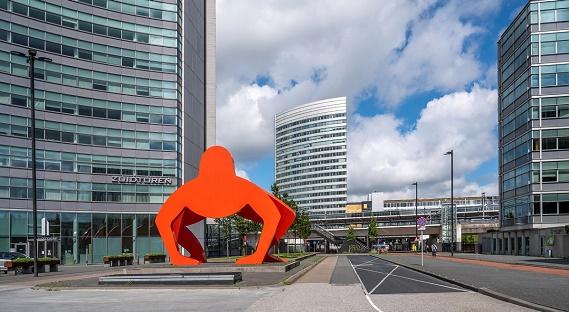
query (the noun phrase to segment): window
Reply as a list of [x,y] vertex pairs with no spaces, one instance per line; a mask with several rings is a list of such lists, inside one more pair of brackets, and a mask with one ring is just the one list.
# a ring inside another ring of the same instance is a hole
[[543,214],[557,214],[557,203],[555,202],[543,202]]
[[542,145],[543,150],[553,150],[557,149],[557,139],[555,138],[543,138],[542,141]]

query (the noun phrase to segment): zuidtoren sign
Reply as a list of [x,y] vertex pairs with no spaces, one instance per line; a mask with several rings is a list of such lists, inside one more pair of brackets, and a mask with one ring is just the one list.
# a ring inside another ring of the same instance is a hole
[[173,179],[168,177],[162,177],[130,176],[112,176],[112,183],[123,184],[138,184],[161,185],[169,185],[173,184]]

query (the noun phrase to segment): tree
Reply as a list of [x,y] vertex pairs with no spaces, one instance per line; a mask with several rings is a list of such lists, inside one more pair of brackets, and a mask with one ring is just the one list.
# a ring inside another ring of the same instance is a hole
[[273,195],[284,203],[289,207],[295,212],[295,219],[293,223],[289,229],[289,231],[293,233],[296,239],[296,237],[299,229],[299,225],[301,214],[299,211],[298,205],[296,203],[293,199],[289,197],[287,193],[282,193],[281,194],[280,189],[276,183],[276,182],[271,185],[271,190]]
[[243,251],[245,243],[245,235],[252,232],[258,232],[261,228],[261,224],[256,223],[252,221],[237,215],[231,217],[236,231],[239,233],[241,250],[243,255]]
[[355,234],[354,229],[352,225],[350,225],[347,232],[346,239],[348,244],[349,252],[351,252],[351,246],[352,244],[355,240]]
[[379,236],[379,229],[377,225],[377,222],[376,217],[372,217],[369,223],[368,228],[368,237],[371,242],[374,242]]
[[303,211],[301,211],[298,219],[297,226],[297,230],[299,237],[305,241],[310,236],[312,228],[311,227],[311,223],[309,217],[307,213]]
[[226,239],[226,256],[230,256],[229,251],[230,241],[233,224],[233,219],[230,217],[226,218],[216,218],[215,221],[218,224],[221,236]]

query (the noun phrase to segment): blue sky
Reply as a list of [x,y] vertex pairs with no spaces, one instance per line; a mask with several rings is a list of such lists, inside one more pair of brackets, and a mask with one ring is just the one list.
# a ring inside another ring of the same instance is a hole
[[[362,149],[366,142],[381,141],[386,147],[393,143],[393,150],[407,150],[430,137],[440,137],[440,141],[448,140],[435,129],[437,124],[447,123],[451,105],[467,110],[480,106],[485,113],[480,115],[486,134],[479,136],[460,125],[445,131],[464,133],[465,139],[426,145],[414,150],[414,154],[456,146],[457,156],[463,153],[457,164],[459,190],[466,194],[487,191],[494,194],[497,190],[497,165],[495,89],[496,39],[526,1],[519,0],[445,1],[423,0],[398,0],[382,6],[370,1],[368,8],[330,9],[314,16],[312,4],[299,5],[293,9],[274,1],[267,1],[257,7],[259,12],[237,1],[220,0],[218,6],[218,142],[229,147],[236,158],[238,171],[267,190],[274,179],[274,167],[272,133],[265,135],[272,127],[272,116],[278,111],[325,97],[348,96],[351,113],[348,151],[354,158],[371,151]],[[408,157],[406,162],[398,163],[384,151],[385,165],[377,165],[378,161],[368,162],[365,168],[354,168],[357,176],[370,170],[383,177],[377,180],[373,177],[360,182],[353,178],[355,195],[363,195],[372,189],[383,190],[397,196],[408,195],[408,182],[414,179],[423,180],[430,195],[440,195],[448,179],[439,176],[444,167],[433,168],[437,175],[426,172],[402,172],[398,165],[421,171],[422,165],[412,163],[415,158],[423,163],[438,163],[430,156]],[[339,25],[326,24],[347,10],[355,16]],[[256,22],[238,29],[232,26],[240,21],[245,10],[249,15],[242,18]],[[411,2],[417,8],[411,13],[395,3]],[[459,115],[463,123],[475,125],[466,114]],[[242,121],[248,120],[247,124],[233,122],[235,114],[242,114]],[[440,47],[428,43],[431,38],[442,41]],[[467,145],[480,145],[482,141],[485,147],[472,150]],[[411,79],[400,73],[412,70]],[[393,172],[401,172],[401,177],[391,177]],[[401,17],[391,22],[391,16]]]

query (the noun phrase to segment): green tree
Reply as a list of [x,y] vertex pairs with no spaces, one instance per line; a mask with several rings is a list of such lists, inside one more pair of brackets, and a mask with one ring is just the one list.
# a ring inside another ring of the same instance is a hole
[[372,217],[369,223],[368,228],[368,237],[370,241],[371,244],[369,245],[373,244],[379,236],[379,229],[377,225],[377,221],[376,217]]
[[311,223],[309,217],[307,213],[303,211],[301,211],[298,220],[297,225],[297,229],[296,229],[299,236],[299,237],[305,241],[310,236],[311,232]]
[[298,205],[296,203],[293,199],[289,197],[287,193],[281,193],[279,188],[275,181],[271,186],[271,190],[273,195],[284,203],[292,209],[295,213],[295,219],[293,223],[289,229],[289,232],[292,232],[296,239],[299,229],[299,221],[301,217],[301,213],[299,213]]
[[348,228],[347,234],[346,235],[346,239],[348,246],[348,251],[351,252],[351,246],[355,240],[355,234],[354,229],[352,225],[351,224]]
[[218,224],[221,236],[226,240],[226,256],[229,256],[231,234],[233,226],[233,219],[230,217],[226,218],[216,218],[215,221]]
[[233,215],[235,216],[229,217],[233,219],[233,223],[235,230],[239,233],[241,250],[242,255],[245,245],[245,241],[244,239],[246,234],[254,232],[258,232],[261,229],[262,225],[249,220],[237,215]]

